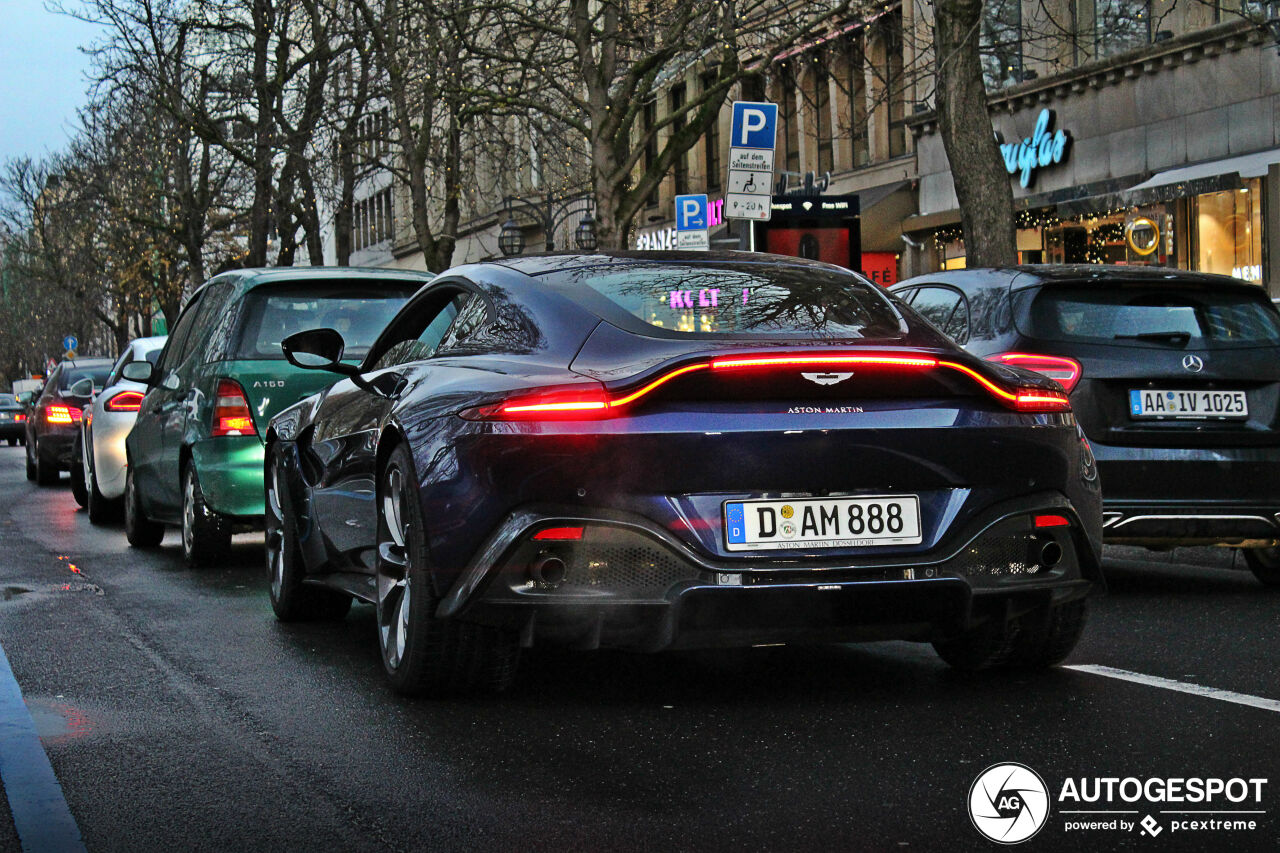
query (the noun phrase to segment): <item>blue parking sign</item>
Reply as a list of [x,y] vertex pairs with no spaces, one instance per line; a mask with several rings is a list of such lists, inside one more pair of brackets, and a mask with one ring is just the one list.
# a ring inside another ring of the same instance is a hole
[[707,212],[708,202],[706,194],[677,195],[675,199],[676,219],[676,231],[699,230],[708,229],[708,217]]
[[774,149],[776,144],[777,104],[739,101],[732,104],[732,126],[730,147],[741,148]]

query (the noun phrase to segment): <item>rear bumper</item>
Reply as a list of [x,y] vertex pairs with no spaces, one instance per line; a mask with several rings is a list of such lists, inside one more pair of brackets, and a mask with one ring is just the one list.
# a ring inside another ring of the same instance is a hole
[[76,440],[79,429],[78,425],[52,429],[46,429],[37,436],[38,452],[45,462],[54,464],[63,470],[71,470],[76,462],[75,454]]
[[206,504],[218,514],[231,517],[261,518],[265,513],[263,480],[264,462],[264,445],[256,435],[243,436],[225,436],[203,440],[192,445],[191,451],[200,485]]
[[115,413],[109,412],[96,412],[91,426],[86,428],[86,434],[92,446],[92,459],[95,479],[100,493],[108,499],[123,497],[126,475],[126,462],[125,441],[136,419],[136,413],[130,412]]
[[[1086,596],[1100,580],[1081,525],[1049,531],[1032,529],[1029,514],[1042,507],[1027,507],[1014,514],[992,513],[974,535],[952,541],[945,552],[849,565],[798,566],[793,559],[767,564],[713,564],[685,550],[675,541],[637,519],[562,517],[552,513],[524,512],[511,517],[442,600],[439,614],[518,630],[525,646],[546,640],[582,648],[613,647],[646,650],[801,642],[946,639],[989,619],[1007,619],[1034,608]],[[533,541],[533,533],[551,524],[586,524],[584,538],[571,546]],[[547,553],[559,555],[567,567],[562,580],[550,583],[537,579],[531,567]],[[1042,559],[1046,546],[1058,548],[1056,559]],[[1060,501],[1052,510],[1075,514]]]
[[1161,546],[1184,545],[1271,545],[1280,539],[1280,448],[1258,447],[1180,449],[1093,444],[1103,490],[1103,533],[1106,543]]
[[25,437],[25,422],[0,422],[0,439],[19,439]]

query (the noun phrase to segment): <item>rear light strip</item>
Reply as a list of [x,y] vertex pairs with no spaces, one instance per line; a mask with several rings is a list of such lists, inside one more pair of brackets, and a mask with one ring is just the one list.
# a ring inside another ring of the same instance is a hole
[[1068,411],[1071,406],[1066,395],[1055,390],[1022,387],[1009,390],[993,382],[968,366],[955,362],[927,356],[901,356],[889,354],[849,354],[845,355],[805,355],[722,357],[683,366],[666,373],[637,390],[618,397],[611,397],[602,385],[590,390],[563,389],[546,391],[462,412],[464,418],[476,420],[540,419],[559,416],[568,418],[607,417],[614,411],[631,404],[677,377],[701,370],[750,370],[764,368],[807,366],[830,368],[857,366],[916,369],[946,368],[963,373],[976,382],[1000,403],[1018,412],[1045,412]]
[[105,411],[118,412],[138,412],[144,395],[136,391],[123,391],[111,397],[104,405]]
[[1030,369],[1059,382],[1068,393],[1075,387],[1082,375],[1082,368],[1079,362],[1069,357],[1017,352],[1007,352],[987,356],[986,360]]

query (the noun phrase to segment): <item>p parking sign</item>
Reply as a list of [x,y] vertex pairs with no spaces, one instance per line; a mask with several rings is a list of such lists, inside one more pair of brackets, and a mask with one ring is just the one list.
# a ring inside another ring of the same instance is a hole
[[776,143],[777,105],[770,103],[737,101],[733,103],[732,116],[731,147],[738,148],[774,149]]

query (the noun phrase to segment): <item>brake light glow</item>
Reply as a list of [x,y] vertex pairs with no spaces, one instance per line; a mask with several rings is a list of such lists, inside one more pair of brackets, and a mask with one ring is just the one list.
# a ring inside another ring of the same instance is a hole
[[987,360],[1030,369],[1048,377],[1060,383],[1068,393],[1075,387],[1082,375],[1082,368],[1078,361],[1068,357],[1016,352],[1009,352],[986,356]]
[[548,528],[541,531],[534,535],[533,539],[541,541],[577,541],[582,539],[584,531],[584,527],[562,527]]
[[25,422],[27,419],[27,415],[24,413],[19,413],[15,415],[15,422]]
[[722,358],[712,360],[711,365],[714,369],[726,369],[775,366],[834,366],[875,365],[929,368],[939,366],[939,360],[931,357],[910,357],[883,355],[815,355],[813,356],[771,356],[736,358]]
[[1049,528],[1070,526],[1070,520],[1064,516],[1055,514],[1047,514],[1043,515],[1036,515],[1034,518],[1034,524],[1036,528]]
[[215,405],[213,415],[213,427],[210,434],[214,437],[248,435],[256,434],[247,396],[239,383],[230,379],[220,379],[217,386]]
[[48,424],[67,425],[77,422],[81,419],[82,412],[78,407],[55,404],[47,407],[45,411],[45,419]]
[[899,355],[891,353],[833,354],[791,354],[782,355],[752,355],[719,357],[682,366],[665,373],[636,390],[612,396],[603,385],[578,389],[546,389],[499,403],[468,410],[462,413],[462,417],[473,420],[564,419],[583,419],[609,417],[624,407],[632,404],[675,378],[699,371],[736,371],[804,367],[832,370],[861,366],[876,368],[918,370],[944,368],[965,374],[1004,406],[1019,412],[1050,412],[1069,411],[1070,404],[1066,394],[1050,389],[1022,387],[1007,388],[993,381],[967,365],[926,355]]
[[105,411],[118,412],[139,412],[144,394],[134,391],[122,391],[109,399],[104,406]]

